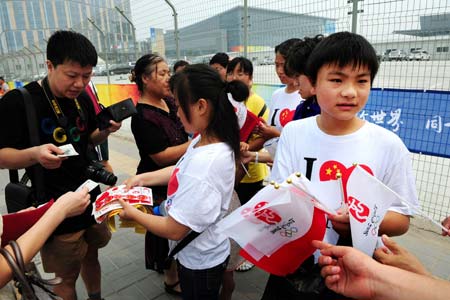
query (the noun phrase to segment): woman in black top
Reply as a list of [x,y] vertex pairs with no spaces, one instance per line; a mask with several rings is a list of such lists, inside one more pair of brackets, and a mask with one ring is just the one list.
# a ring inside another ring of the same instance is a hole
[[[135,82],[141,95],[136,106],[138,113],[132,117],[131,128],[139,151],[140,159],[136,174],[157,170],[176,163],[185,152],[189,143],[187,135],[177,115],[177,109],[174,103],[169,87],[170,70],[164,59],[157,54],[148,54],[143,56],[138,60],[132,73],[131,81]],[[146,267],[165,274],[165,291],[176,295],[179,291],[176,264],[172,263],[170,268],[164,266],[164,262],[168,254],[168,241],[147,231],[145,242]],[[167,186],[151,187],[155,204],[156,206],[167,197]]]

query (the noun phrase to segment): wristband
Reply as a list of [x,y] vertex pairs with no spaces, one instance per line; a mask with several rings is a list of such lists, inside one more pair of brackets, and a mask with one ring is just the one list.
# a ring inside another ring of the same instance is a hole
[[259,159],[259,154],[256,150],[255,153],[255,162],[253,163],[257,164]]

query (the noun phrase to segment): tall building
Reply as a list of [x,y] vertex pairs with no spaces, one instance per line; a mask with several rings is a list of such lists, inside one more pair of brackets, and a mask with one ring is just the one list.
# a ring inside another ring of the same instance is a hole
[[[132,27],[119,12],[116,7],[126,15],[130,17],[130,2],[121,0],[81,0],[77,1],[57,0],[35,0],[21,1],[1,0],[0,5],[0,55],[5,55],[19,59],[26,60],[26,56],[35,56],[32,58],[40,61],[35,64],[31,63],[31,73],[35,73],[40,71],[48,37],[56,30],[69,29],[82,33],[90,39],[103,59],[108,56],[110,61],[127,61],[129,56],[133,56],[134,46]],[[16,62],[12,69],[16,69],[19,62]],[[25,63],[28,70],[30,63]]]

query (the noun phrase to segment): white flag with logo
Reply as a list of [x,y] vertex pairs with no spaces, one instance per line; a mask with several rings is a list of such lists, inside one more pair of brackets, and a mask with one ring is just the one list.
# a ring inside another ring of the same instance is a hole
[[305,190],[295,179],[289,183],[284,182],[277,188],[270,185],[259,191],[249,202],[237,209],[217,224],[216,232],[224,234],[232,238],[243,248],[240,254],[254,264],[270,273],[281,276],[294,272],[299,265],[316,250],[311,244],[311,240],[323,240],[326,228],[325,210],[316,199]]
[[379,227],[388,209],[394,201],[401,201],[398,195],[376,178],[359,166],[357,166],[350,175],[347,184],[347,201],[350,218],[350,223],[353,246],[370,256],[372,256],[376,246],[378,235]]

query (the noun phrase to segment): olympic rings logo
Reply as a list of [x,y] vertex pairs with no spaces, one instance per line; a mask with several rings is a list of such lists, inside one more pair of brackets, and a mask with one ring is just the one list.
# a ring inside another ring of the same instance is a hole
[[[52,136],[54,141],[60,144],[67,142],[68,138],[67,133],[65,129],[57,125],[54,119],[50,118],[44,118],[41,122],[41,129],[44,134]],[[77,117],[76,122],[76,126],[69,128],[69,135],[73,142],[80,142],[81,133],[86,130],[86,126],[84,122],[82,122],[80,117]]]
[[283,237],[289,237],[289,238],[293,236],[294,235],[298,232],[298,229],[295,227],[291,227],[280,231],[280,235]]

